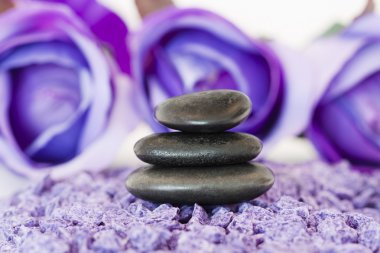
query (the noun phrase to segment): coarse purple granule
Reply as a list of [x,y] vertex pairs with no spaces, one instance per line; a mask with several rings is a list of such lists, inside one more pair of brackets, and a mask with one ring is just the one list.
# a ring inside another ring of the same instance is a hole
[[124,187],[125,178],[130,171],[111,171],[94,174],[84,173],[63,181],[53,181],[47,176],[42,182],[15,195],[4,203],[0,212],[0,252],[7,252],[128,252],[150,252],[154,251],[197,252],[339,252],[353,253],[380,252],[380,171],[372,174],[361,174],[351,170],[347,164],[339,164],[331,167],[319,161],[302,165],[286,165],[269,164],[276,176],[276,181],[272,189],[263,196],[253,201],[234,205],[208,207],[200,205],[175,207],[168,204],[155,204],[135,198]]

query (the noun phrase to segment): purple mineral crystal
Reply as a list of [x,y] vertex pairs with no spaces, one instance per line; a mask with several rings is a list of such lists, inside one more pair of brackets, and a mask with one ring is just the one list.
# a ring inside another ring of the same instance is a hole
[[134,197],[124,188],[124,180],[130,171],[82,173],[71,178],[58,181],[48,178],[6,200],[0,209],[0,252],[7,252],[171,252],[314,252],[326,253],[331,252],[355,253],[380,252],[380,209],[378,203],[380,196],[380,172],[375,172],[371,175],[358,173],[350,169],[347,164],[328,165],[321,162],[314,162],[301,165],[287,165],[269,164],[277,178],[274,187],[258,199],[234,205],[222,206],[176,206],[147,202]]

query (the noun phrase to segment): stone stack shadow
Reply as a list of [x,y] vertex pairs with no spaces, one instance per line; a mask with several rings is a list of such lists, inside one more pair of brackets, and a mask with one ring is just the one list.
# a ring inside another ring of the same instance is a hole
[[155,117],[158,122],[167,127],[181,132],[160,133],[147,136],[138,141],[135,145],[134,150],[138,158],[145,162],[150,164],[138,169],[129,175],[126,182],[126,187],[133,195],[146,200],[162,203],[185,204],[191,204],[195,203],[208,205],[236,203],[253,199],[265,193],[274,184],[274,174],[265,166],[258,163],[250,163],[261,151],[263,145],[257,137],[244,133],[225,132],[243,122],[251,112],[251,102],[247,96],[241,92],[230,90],[214,90],[189,94],[171,98],[156,107]]

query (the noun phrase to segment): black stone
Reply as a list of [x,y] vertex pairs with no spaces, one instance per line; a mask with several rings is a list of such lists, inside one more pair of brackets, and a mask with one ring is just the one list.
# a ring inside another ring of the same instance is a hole
[[261,195],[271,188],[274,182],[274,175],[268,168],[263,165],[255,163],[244,163],[235,165],[204,167],[160,167],[152,165],[146,166],[139,169],[130,174],[126,181],[126,187],[132,194],[140,198],[151,201],[161,203],[186,204],[191,204],[195,203],[208,205],[225,204],[230,204],[250,200]]
[[188,133],[174,132],[172,133],[152,134],[138,141],[134,146],[134,150],[138,158],[145,162],[152,164],[166,166],[202,166],[223,165],[241,163],[249,161],[256,157],[262,149],[262,145],[259,139],[252,135],[241,133],[233,133],[229,132],[219,133]]
[[211,91],[206,91],[188,94],[171,98],[156,107],[155,112],[155,118],[162,124],[170,128],[187,132],[221,132],[232,128],[236,126],[246,119],[250,114],[252,105],[249,98],[243,93],[232,90],[209,90]]

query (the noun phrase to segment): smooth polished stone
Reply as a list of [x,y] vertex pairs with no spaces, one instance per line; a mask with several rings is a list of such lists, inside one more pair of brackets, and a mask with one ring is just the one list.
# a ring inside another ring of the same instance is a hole
[[208,91],[198,92],[170,98],[155,108],[155,118],[162,124],[169,128],[187,132],[221,132],[232,128],[238,125],[248,117],[251,111],[252,106],[249,98],[242,92],[231,90],[212,90]]
[[249,161],[256,157],[260,152],[262,148],[261,140],[252,135],[241,133],[233,133],[229,132],[215,133],[190,133],[174,132],[170,133],[153,134],[143,138],[136,143],[134,147],[134,151],[138,158],[147,163],[165,166],[203,166],[222,165],[242,163]]
[[185,204],[191,204],[195,203],[211,205],[236,203],[253,199],[261,195],[271,188],[274,182],[274,175],[268,168],[261,164],[255,163],[244,163],[235,165],[204,167],[161,167],[150,165],[141,168],[130,174],[126,181],[126,186],[130,193],[140,198],[154,202],[162,203]]

